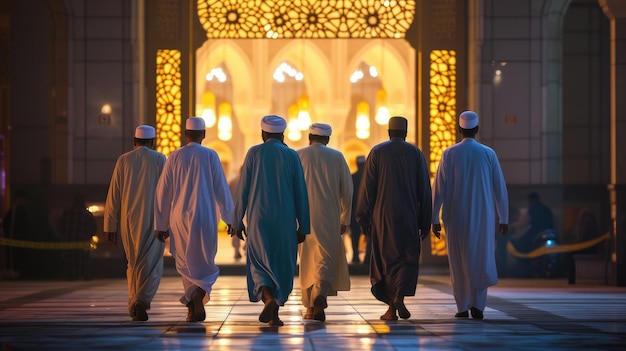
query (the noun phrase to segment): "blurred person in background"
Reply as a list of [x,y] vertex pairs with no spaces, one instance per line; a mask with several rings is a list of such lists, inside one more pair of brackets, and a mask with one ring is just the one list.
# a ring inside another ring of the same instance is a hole
[[[65,209],[61,217],[61,234],[64,240],[68,242],[90,242],[93,236],[97,231],[97,226],[95,218],[91,212],[87,209],[83,194],[76,193],[71,205]],[[63,253],[66,269],[66,278],[69,280],[75,280],[79,279],[88,280],[92,279],[88,263],[90,252],[88,249],[70,249]]]

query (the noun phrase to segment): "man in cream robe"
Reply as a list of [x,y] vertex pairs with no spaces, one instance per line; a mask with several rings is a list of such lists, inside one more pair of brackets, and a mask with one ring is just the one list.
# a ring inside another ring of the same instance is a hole
[[154,233],[154,195],[157,183],[167,158],[164,155],[152,149],[155,137],[155,129],[147,124],[136,127],[134,141],[135,149],[120,156],[117,160],[110,183],[105,206],[104,229],[108,240],[117,245],[117,234],[119,230],[127,261],[127,268],[126,273],[129,295],[128,306],[129,314],[133,320],[148,320],[146,310],[150,309],[151,302],[159,286],[163,271],[163,262],[164,244],[158,241]]
[[218,208],[222,218],[229,225],[233,215],[233,202],[225,175],[218,154],[213,150],[200,145],[205,136],[205,128],[204,119],[197,117],[189,117],[186,122],[186,135],[188,144],[170,154],[158,184],[155,202],[155,224],[157,236],[163,241],[170,236],[170,251],[175,260],[177,272],[181,275],[185,292],[180,301],[189,308],[187,321],[203,321],[206,317],[204,305],[209,299],[212,288],[219,274],[219,270],[214,261],[217,250]]
[[350,289],[350,280],[342,235],[346,230],[351,218],[353,185],[351,173],[342,153],[327,146],[332,130],[329,124],[316,123],[311,125],[309,137],[310,145],[297,151],[302,163],[308,193],[311,222],[311,234],[300,246],[300,283],[302,294],[302,303],[307,309],[304,319],[326,320],[324,310],[327,306],[327,296],[336,295],[338,291],[346,291]]
[[499,233],[504,236],[508,229],[508,195],[506,185],[496,153],[490,148],[473,139],[478,131],[478,115],[472,111],[464,111],[459,118],[459,125],[463,140],[445,150],[438,166],[433,188],[433,231],[438,238],[441,227],[439,215],[441,209],[441,215],[446,232],[446,240],[452,287],[458,311],[455,317],[464,318],[469,316],[468,309],[474,319],[482,319],[487,297],[487,288],[498,283],[494,246],[497,223],[496,212],[499,218]]

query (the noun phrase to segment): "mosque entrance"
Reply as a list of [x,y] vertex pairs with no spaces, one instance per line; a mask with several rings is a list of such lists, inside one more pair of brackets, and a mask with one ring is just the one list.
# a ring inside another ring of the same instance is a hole
[[[394,115],[402,115],[410,121],[407,141],[420,147],[435,165],[443,149],[456,141],[454,120],[458,101],[465,97],[456,90],[458,82],[456,62],[463,54],[452,44],[465,41],[455,34],[456,26],[446,26],[446,20],[462,18],[464,1],[452,0],[434,2],[398,1],[337,1],[332,8],[325,1],[228,1],[200,0],[190,5],[183,2],[162,0],[162,3],[178,3],[181,7],[158,6],[147,10],[147,27],[155,30],[147,41],[147,52],[156,55],[154,66],[147,65],[146,79],[154,77],[155,105],[148,104],[147,114],[156,116],[158,150],[166,154],[180,146],[180,127],[186,116],[202,116],[207,123],[206,145],[218,150],[228,179],[235,177],[248,149],[261,141],[259,120],[265,114],[279,114],[287,119],[286,143],[295,150],[307,145],[307,127],[312,122],[329,123],[334,128],[329,146],[342,151],[352,170],[356,170],[356,156],[367,154],[373,146],[387,139],[387,120]],[[433,256],[445,256],[445,244],[441,241],[432,247]],[[185,18],[175,11],[189,14],[188,33],[183,23],[175,23],[177,18]],[[436,48],[428,44],[437,40]]]

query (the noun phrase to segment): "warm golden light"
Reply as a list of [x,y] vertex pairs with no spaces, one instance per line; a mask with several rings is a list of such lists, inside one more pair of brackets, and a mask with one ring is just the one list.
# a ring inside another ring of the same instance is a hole
[[291,104],[288,109],[288,118],[289,120],[296,119],[297,121],[298,113],[298,106],[295,102],[294,104]]
[[215,100],[215,95],[210,91],[206,91],[202,96],[202,107],[201,116],[205,121],[206,127],[210,128],[214,126],[216,122],[215,105],[216,101]]
[[202,110],[201,116],[204,120],[207,128],[211,128],[211,127],[215,126],[217,119],[214,109],[206,108]]
[[292,141],[299,141],[302,137],[302,131],[300,130],[298,118],[298,105],[294,103],[294,104],[290,105],[288,109],[288,118],[287,116],[288,124],[287,129],[288,133],[287,134],[287,138]]
[[382,125],[387,125],[390,117],[390,113],[387,104],[387,93],[385,89],[381,87],[376,95],[376,113],[375,120],[377,124]]
[[156,140],[156,150],[168,156],[173,151],[181,146],[181,120],[182,110],[181,105],[182,97],[181,52],[177,50],[158,50],[156,60]]
[[456,56],[454,51],[444,50],[436,50],[431,52],[430,57],[431,62],[430,77],[430,169],[431,177],[434,177],[435,172],[444,150],[456,142]]
[[356,130],[356,134],[357,138],[361,139],[365,139],[369,138],[370,134],[370,122],[369,118],[370,112],[370,107],[368,103],[364,101],[360,101],[357,105]]
[[273,74],[273,79],[277,82],[281,83],[285,82],[287,77],[291,77],[297,81],[302,81],[304,78],[304,74],[293,67],[286,62],[282,62],[275,70]]
[[371,0],[337,1],[329,5],[327,1],[299,1],[277,0],[273,1],[211,0],[197,0],[197,13],[201,24],[207,34],[207,38],[267,38],[271,39],[296,38],[403,38],[415,18],[416,1],[375,1]]
[[307,93],[302,93],[298,99],[298,123],[300,130],[307,130],[311,124],[311,119],[309,111],[310,104]]
[[218,112],[219,116],[218,125],[218,137],[220,140],[227,141],[232,138],[232,107],[230,103],[226,102],[219,103]]
[[287,136],[289,140],[294,141],[299,141],[302,137],[302,132],[299,127],[299,123],[297,119],[294,118],[289,120],[287,130],[288,128],[288,132]]
[[96,250],[98,245],[99,239],[97,235],[93,235],[89,244],[90,249],[92,250]]
[[101,108],[101,113],[105,115],[108,115],[112,113],[112,108],[110,104],[103,104]]
[[[438,165],[444,150],[456,142],[456,116],[457,112],[456,91],[456,55],[455,51],[449,50],[435,50],[430,53],[430,122],[430,166],[431,182],[434,177]],[[431,241],[431,251],[434,256],[446,256],[445,229],[442,233],[442,240],[435,240]]]
[[87,206],[87,210],[93,214],[98,214],[102,212],[104,212],[104,206],[100,205],[96,205],[95,204]]

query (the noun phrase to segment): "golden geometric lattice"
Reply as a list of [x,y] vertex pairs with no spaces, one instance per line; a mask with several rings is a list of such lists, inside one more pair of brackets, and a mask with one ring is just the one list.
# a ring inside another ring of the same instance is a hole
[[178,50],[158,50],[156,60],[156,135],[157,151],[161,152],[167,156],[173,151],[181,146],[181,118],[182,114],[181,105],[182,98],[181,61],[181,52]]
[[436,50],[431,52],[430,57],[430,112],[429,116],[430,122],[430,169],[431,177],[433,177],[444,150],[456,142],[456,56],[454,51],[448,50]]
[[291,1],[279,0],[197,0],[197,14],[208,38],[271,38],[275,39],[292,38],[404,38],[415,16],[415,1],[390,1],[358,0],[354,1],[340,0],[334,1],[300,0]]
[[[456,93],[456,55],[455,51],[449,50],[435,50],[430,53],[430,102],[429,106],[430,112],[430,168],[431,180],[433,179],[444,150],[456,143],[456,112],[457,108]],[[440,240],[431,240],[431,251],[434,256],[446,256],[445,231],[442,231],[442,236]]]

